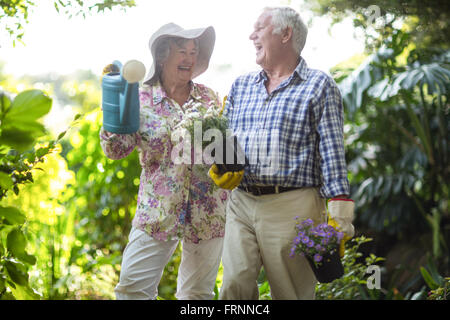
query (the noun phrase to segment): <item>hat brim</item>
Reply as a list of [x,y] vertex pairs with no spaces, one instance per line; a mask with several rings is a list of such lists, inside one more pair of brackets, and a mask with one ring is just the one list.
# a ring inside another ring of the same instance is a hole
[[186,30],[172,23],[165,25],[153,34],[149,41],[149,47],[152,55],[153,61],[148,73],[144,80],[144,83],[149,84],[153,83],[156,77],[155,52],[157,47],[161,40],[171,37],[177,37],[190,40],[193,39],[198,39],[199,45],[199,51],[196,63],[194,67],[192,78],[193,79],[207,70],[214,47],[215,41],[215,29],[211,26],[204,28]]

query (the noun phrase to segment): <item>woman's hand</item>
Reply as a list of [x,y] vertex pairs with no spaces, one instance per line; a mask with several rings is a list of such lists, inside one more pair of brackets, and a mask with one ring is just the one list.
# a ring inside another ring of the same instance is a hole
[[244,170],[238,171],[233,171],[225,172],[224,174],[220,174],[219,171],[218,167],[214,164],[213,164],[210,169],[208,173],[211,178],[216,185],[221,188],[231,190],[237,187],[240,183],[242,179],[244,174]]

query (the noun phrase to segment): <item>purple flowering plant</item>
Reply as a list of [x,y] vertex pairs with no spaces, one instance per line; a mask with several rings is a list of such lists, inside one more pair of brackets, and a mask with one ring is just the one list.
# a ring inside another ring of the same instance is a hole
[[338,231],[330,225],[326,223],[322,223],[315,226],[312,219],[307,219],[302,221],[298,221],[298,217],[296,217],[297,223],[295,227],[297,232],[297,236],[293,240],[290,254],[291,258],[297,254],[311,258],[317,267],[321,265],[326,254],[332,254],[337,250],[344,235],[343,233]]

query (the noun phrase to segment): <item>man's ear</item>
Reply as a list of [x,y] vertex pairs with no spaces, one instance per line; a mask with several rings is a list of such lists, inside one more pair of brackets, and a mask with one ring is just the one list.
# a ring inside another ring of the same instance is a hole
[[282,43],[287,43],[292,37],[292,28],[290,27],[286,27],[282,32],[281,37],[282,35]]

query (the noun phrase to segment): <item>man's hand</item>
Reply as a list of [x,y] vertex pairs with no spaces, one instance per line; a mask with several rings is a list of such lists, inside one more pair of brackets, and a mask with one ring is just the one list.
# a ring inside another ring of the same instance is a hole
[[354,236],[354,227],[352,223],[354,215],[354,204],[353,200],[347,199],[331,199],[328,204],[328,209],[329,213],[328,220],[328,224],[332,226],[339,231],[343,232],[344,236],[341,241],[339,250],[341,258],[344,254],[345,248],[345,243],[349,240]]
[[218,167],[214,164],[213,164],[210,169],[208,173],[211,178],[216,185],[221,188],[231,190],[237,187],[240,183],[242,179],[244,174],[244,170],[232,172],[225,172],[224,174],[220,174],[219,171]]
[[[345,234],[345,232],[344,231],[344,236],[340,243],[339,248],[339,253],[340,257],[343,257],[345,252],[345,243],[351,239],[352,237]],[[328,217],[328,224],[334,228],[339,231],[341,229],[339,225],[334,219],[329,216]]]

